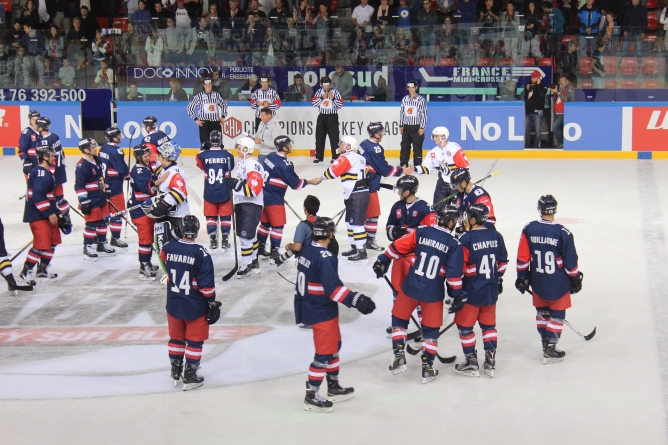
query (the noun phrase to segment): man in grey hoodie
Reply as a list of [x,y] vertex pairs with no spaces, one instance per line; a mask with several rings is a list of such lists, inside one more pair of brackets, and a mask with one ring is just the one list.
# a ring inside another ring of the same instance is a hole
[[260,120],[254,140],[259,149],[258,162],[262,165],[266,156],[276,151],[274,144],[274,139],[283,133],[282,132],[278,119],[273,115],[272,110],[267,107],[265,107],[260,110]]

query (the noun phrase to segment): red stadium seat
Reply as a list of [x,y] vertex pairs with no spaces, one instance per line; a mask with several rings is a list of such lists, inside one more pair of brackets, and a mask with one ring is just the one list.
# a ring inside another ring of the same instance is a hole
[[514,64],[514,60],[511,58],[502,58],[500,59],[499,60],[499,66],[513,66]]
[[419,62],[420,64],[420,66],[434,66],[434,59],[432,58],[421,58]]
[[624,75],[634,76],[639,72],[638,65],[638,61],[636,57],[623,57],[621,62],[620,69],[621,74]]
[[479,62],[481,66],[493,66],[495,65],[495,61],[493,57],[489,58],[480,58],[480,60]]
[[642,60],[641,70],[644,75],[655,75],[660,73],[659,63],[659,59],[656,57],[643,57]]
[[653,34],[651,35],[646,35],[642,39],[642,48],[641,48],[643,52],[658,52],[660,44],[659,36]]
[[621,87],[627,89],[631,89],[638,88],[638,84],[636,81],[630,80],[624,80]]
[[646,7],[648,10],[657,8],[658,6],[658,1],[656,0],[647,0],[646,3]]
[[109,22],[107,17],[97,17],[97,22],[100,28],[105,29],[105,28],[109,28]]
[[642,84],[642,88],[660,88],[660,84],[659,81],[655,80],[644,80]]
[[605,88],[608,89],[616,89],[617,87],[617,82],[614,80],[606,80],[605,83]]
[[617,70],[616,57],[612,56],[603,56],[604,67],[604,71],[606,75],[611,74],[616,74]]
[[308,58],[306,62],[306,66],[309,67],[317,67],[321,66],[321,58],[313,57],[315,58]]
[[128,19],[123,17],[115,17],[113,23],[113,28],[121,29],[122,33],[123,32],[127,31],[127,27]]
[[658,29],[659,21],[658,23],[657,13],[655,12],[648,12],[647,17],[647,24],[648,22],[647,30],[650,31],[654,31]]
[[456,66],[456,60],[453,58],[441,58],[440,61],[440,66]]
[[535,65],[535,58],[525,57],[520,60],[520,65],[523,66],[531,66]]
[[579,82],[579,88],[583,88],[592,89],[594,88],[593,80],[589,79],[584,79]]
[[573,42],[577,45],[577,37],[574,35],[564,35],[563,40],[562,38],[562,43],[564,47],[567,47],[568,42],[572,41]]
[[540,59],[540,65],[543,66],[553,66],[553,63],[552,58],[545,58],[545,57]]
[[592,74],[591,63],[592,58],[590,57],[583,57],[580,60],[579,74],[589,75]]

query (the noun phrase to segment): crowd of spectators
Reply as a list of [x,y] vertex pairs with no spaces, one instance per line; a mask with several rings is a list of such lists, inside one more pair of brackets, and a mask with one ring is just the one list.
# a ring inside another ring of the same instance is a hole
[[[0,87],[108,87],[124,76],[126,66],[198,65],[209,66],[286,66],[387,64],[392,65],[432,63],[437,64],[448,58],[448,64],[477,65],[484,58],[498,64],[501,59],[517,64],[522,57],[553,58],[561,72],[576,71],[579,58],[592,55],[600,39],[606,42],[605,52],[639,52],[645,43],[648,25],[645,0],[586,0],[579,8],[576,0],[559,0],[554,3],[535,0],[193,0],[19,0],[10,17],[9,27],[0,46]],[[303,83],[291,85],[295,94],[308,95]],[[668,29],[668,15],[663,7],[661,22]],[[564,35],[578,37],[562,48]],[[650,41],[660,50],[660,40]]]

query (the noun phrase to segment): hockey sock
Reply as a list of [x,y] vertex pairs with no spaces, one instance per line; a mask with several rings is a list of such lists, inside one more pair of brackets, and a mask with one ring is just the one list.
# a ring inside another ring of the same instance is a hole
[[495,325],[488,325],[480,323],[480,327],[482,331],[483,342],[485,350],[495,350],[497,347],[497,330],[495,329]]
[[259,243],[263,245],[267,243],[266,242],[270,234],[271,228],[271,227],[268,222],[261,222],[258,228],[257,236]]
[[216,217],[206,216],[206,223],[207,233],[209,236],[216,235],[217,233],[218,218]]
[[241,251],[242,257],[242,265],[247,266],[252,262],[254,250],[254,245],[253,241],[248,239],[240,238]]
[[10,260],[8,256],[3,256],[5,257],[0,258],[0,273],[4,276],[8,276],[12,274],[12,266]]
[[347,230],[347,234],[348,240],[351,246],[355,246],[354,237],[354,233],[349,227]]
[[536,319],[537,329],[542,338],[547,336],[546,330],[548,322],[550,318],[550,313],[549,308],[536,308],[537,312]]
[[55,251],[55,246],[51,246],[53,247],[51,249],[42,251],[40,264],[45,267],[47,267],[52,259],[54,255]]
[[339,370],[339,354],[337,353],[338,354],[334,354],[332,359],[328,362],[327,367],[326,375],[330,378],[334,380],[338,380]]
[[282,239],[283,231],[284,226],[280,226],[276,227],[272,227],[270,233],[271,245],[271,249],[278,249],[280,248]]
[[150,262],[152,254],[152,244],[139,244],[138,248],[138,252],[139,262],[141,263],[146,262]]
[[434,358],[438,351],[438,342],[439,328],[435,328],[422,325],[422,331],[424,339],[422,346],[422,355],[425,356],[429,364],[433,364]]
[[90,222],[86,221],[83,236],[84,234],[84,245],[90,245],[95,243],[96,237],[96,232],[97,226],[99,222],[95,221],[96,222]]
[[422,324],[422,308],[420,304],[419,303],[416,309],[418,322],[421,324]]
[[258,240],[256,239],[253,243],[253,249],[252,253],[251,260],[253,260],[257,259],[257,255],[259,248],[260,244]]
[[[309,384],[315,389],[319,388],[326,375],[329,362],[335,357],[331,354],[315,354],[314,359],[309,368],[308,377]],[[338,367],[338,361],[337,363],[337,369]]]
[[186,344],[185,353],[186,363],[197,366],[199,365],[202,355],[203,341],[199,342],[195,342],[187,339],[185,340]]
[[395,351],[399,349],[404,349],[407,338],[407,334],[406,332],[408,327],[409,321],[407,320],[400,319],[394,316],[391,317],[392,329],[392,340],[393,348]]
[[373,217],[375,218],[367,218],[365,222],[365,229],[366,233],[369,238],[373,238],[375,239],[377,231],[378,221],[378,217]]
[[26,260],[26,265],[29,269],[33,269],[35,265],[39,262],[42,254],[42,251],[32,248],[31,248],[28,253]]
[[101,244],[102,244],[106,243],[107,239],[107,231],[108,227],[106,222],[104,221],[100,221],[97,226],[96,228],[96,232],[97,242]]
[[554,310],[550,309],[549,313],[550,319],[547,325],[547,336],[550,344],[554,344],[558,343],[563,327],[563,321],[565,318],[565,310]]
[[476,339],[475,334],[473,331],[473,327],[468,327],[457,325],[459,331],[460,341],[465,355],[469,355],[475,351]]
[[220,216],[220,229],[222,234],[229,235],[229,234],[231,230],[231,216]]
[[350,237],[350,231],[352,231],[352,236],[354,241],[354,245],[359,249],[364,248],[366,243],[367,235],[364,229],[364,226],[355,226],[351,225],[349,228],[349,239]]
[[168,349],[169,357],[172,362],[175,360],[183,360],[184,355],[186,350],[186,345],[185,341],[181,340],[175,340],[170,338],[168,345]]
[[115,218],[110,218],[109,223],[109,227],[111,234],[113,238],[118,239],[120,238],[122,229],[122,221],[123,221],[121,217],[113,217]]

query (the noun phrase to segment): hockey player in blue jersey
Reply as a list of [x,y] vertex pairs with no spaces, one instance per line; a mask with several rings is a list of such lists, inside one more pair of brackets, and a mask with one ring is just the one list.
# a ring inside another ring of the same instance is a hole
[[56,205],[61,213],[66,214],[69,210],[69,205],[64,197],[64,190],[63,186],[67,181],[66,167],[64,162],[65,156],[59,136],[50,132],[50,126],[51,122],[49,118],[45,117],[41,117],[37,119],[36,123],[40,136],[38,146],[48,147],[55,155],[55,159],[51,167],[51,170],[54,176],[56,186],[55,193]]
[[[460,215],[462,218],[468,207],[474,204],[483,204],[489,208],[489,214],[485,226],[489,228],[494,228],[496,221],[493,204],[492,205],[491,197],[486,190],[472,182],[469,170],[466,168],[457,168],[451,172],[450,179],[452,188],[457,192],[456,203],[460,210]],[[462,231],[465,225],[461,225]]]
[[[339,325],[338,303],[355,308],[361,313],[367,315],[375,310],[375,303],[368,297],[345,287],[339,277],[337,252],[330,252],[331,241],[334,237],[336,227],[332,218],[318,217],[314,223],[311,243],[302,247],[298,261],[295,300],[295,310],[296,322],[312,326],[315,349],[314,359],[309,368],[304,403],[304,409],[308,411],[331,412],[333,403],[354,397],[354,388],[342,386],[339,381],[339,353],[341,346],[341,335]],[[329,400],[319,394],[320,384],[327,378],[327,395]]]
[[[277,151],[268,155],[264,159],[263,167],[268,176],[264,190],[264,207],[262,212],[260,225],[258,229],[258,256],[262,259],[271,258],[271,263],[275,263],[280,255],[279,249],[282,241],[283,229],[286,223],[285,196],[288,186],[294,190],[300,190],[307,185],[319,185],[323,180],[319,177],[308,180],[300,178],[294,171],[294,165],[286,158],[292,152],[292,141],[288,136],[280,135],[274,139],[274,144]],[[268,237],[270,238],[271,248],[268,255],[265,246]]]
[[171,138],[165,133],[161,130],[158,129],[158,119],[154,116],[148,116],[141,121],[147,134],[144,138],[142,142],[154,144],[157,148],[166,142],[171,141]]
[[400,255],[414,254],[415,258],[397,295],[392,310],[392,341],[394,352],[394,358],[389,368],[393,375],[406,372],[405,345],[407,338],[407,330],[411,314],[419,304],[422,308],[422,320],[421,327],[423,336],[422,357],[422,382],[427,383],[435,379],[439,372],[433,368],[433,361],[437,352],[439,331],[443,318],[444,299],[446,291],[445,281],[447,281],[449,292],[454,301],[450,309],[450,314],[460,310],[466,300],[466,294],[462,292],[463,253],[459,242],[452,236],[447,228],[451,221],[447,216],[443,207],[437,211],[438,225],[418,228],[395,241],[378,258],[372,269],[380,279],[389,271],[390,259]]
[[[216,302],[214,269],[211,257],[205,248],[195,243],[200,227],[199,220],[193,215],[185,215],[181,224],[181,239],[170,241],[163,246],[160,255],[168,271],[167,296],[166,307],[169,337],[168,350],[171,367],[171,374],[175,386],[181,377],[184,391],[202,386],[204,378],[197,373],[201,360],[204,341],[209,338],[209,324],[214,324],[220,314],[219,309],[220,303]],[[185,355],[185,370],[183,368]]]
[[80,204],[80,208],[86,222],[84,232],[83,251],[84,259],[90,261],[97,261],[98,257],[115,256],[115,249],[109,247],[107,243],[107,231],[110,211],[105,192],[105,186],[101,162],[96,155],[99,147],[94,139],[90,138],[81,139],[78,145],[83,156],[76,166],[75,171],[75,189]]
[[40,113],[36,110],[29,110],[28,117],[30,125],[22,130],[19,140],[18,154],[23,164],[23,173],[27,176],[30,171],[39,164],[36,155],[35,150],[41,137],[38,131],[36,124],[37,119],[40,117]]
[[542,340],[545,364],[558,362],[564,360],[565,352],[556,347],[562,331],[566,310],[571,307],[571,295],[581,291],[583,275],[578,268],[578,258],[572,233],[563,226],[554,222],[558,201],[551,195],[542,195],[538,202],[539,220],[531,222],[524,227],[521,234],[517,258],[517,278],[515,286],[522,293],[531,292],[536,313],[537,328]]
[[220,244],[223,254],[229,247],[229,236],[231,228],[232,208],[231,190],[225,182],[225,178],[229,177],[235,165],[234,156],[222,147],[222,135],[220,131],[215,130],[210,132],[209,143],[196,155],[196,163],[199,168],[204,171],[204,215],[206,219],[207,230],[210,240],[210,249],[215,250],[218,246],[217,232],[219,223],[221,235]]
[[[123,137],[122,133],[118,127],[114,126],[105,130],[105,137],[107,142],[100,148],[98,155],[99,160],[103,169],[105,183],[107,187],[107,193],[112,212],[118,212],[126,209],[123,188],[124,181],[129,179],[129,167],[126,163],[123,151],[119,145]],[[122,228],[122,217],[119,216],[110,218],[109,227],[112,237],[110,244],[116,248],[127,249],[128,245],[120,239]]]
[[465,218],[470,229],[460,237],[464,260],[463,270],[464,272],[463,289],[467,296],[467,300],[462,309],[455,314],[455,322],[457,326],[465,358],[464,362],[455,366],[456,372],[461,375],[479,377],[475,334],[473,328],[476,322],[480,325],[485,353],[484,372],[492,378],[494,374],[497,343],[496,318],[496,304],[499,294],[503,291],[502,283],[508,260],[504,239],[498,231],[483,226],[489,214],[488,207],[483,204],[473,204],[466,211]]
[[369,203],[367,207],[365,225],[365,229],[367,236],[365,248],[372,250],[382,250],[384,249],[376,244],[376,237],[380,207],[378,196],[382,177],[398,177],[402,175],[409,175],[414,171],[413,167],[404,167],[390,166],[385,159],[384,149],[380,144],[384,135],[384,128],[381,122],[372,122],[367,127],[369,138],[361,142],[359,152],[365,159],[369,170],[368,177],[370,182],[369,197]]

